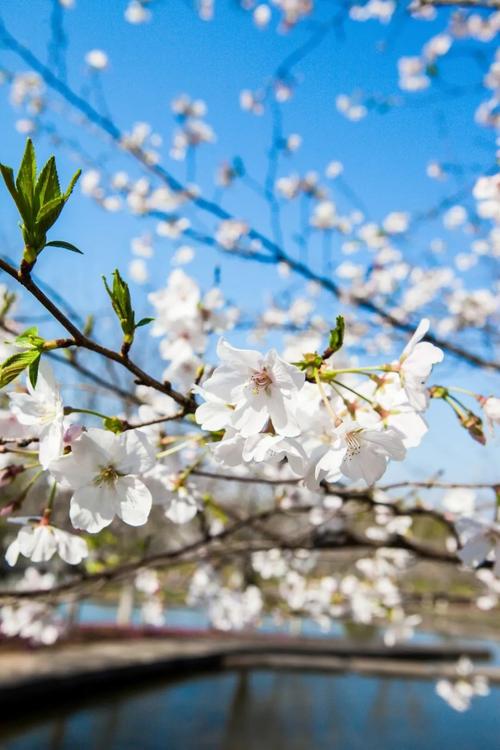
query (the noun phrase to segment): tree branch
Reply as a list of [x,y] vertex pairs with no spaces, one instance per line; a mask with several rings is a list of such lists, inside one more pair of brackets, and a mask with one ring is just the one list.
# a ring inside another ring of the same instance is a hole
[[0,268],[33,295],[38,301],[60,324],[73,337],[74,345],[94,352],[123,366],[137,378],[136,382],[150,387],[169,396],[184,409],[185,414],[193,412],[196,406],[193,398],[179,393],[167,382],[163,383],[151,377],[126,356],[121,353],[107,348],[95,342],[82,333],[43,292],[32,279],[29,275],[23,274],[0,257]]

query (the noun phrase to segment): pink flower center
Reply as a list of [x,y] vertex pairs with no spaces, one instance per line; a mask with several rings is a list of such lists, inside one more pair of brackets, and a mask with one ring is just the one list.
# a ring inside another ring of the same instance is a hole
[[254,372],[251,378],[251,383],[253,388],[256,393],[260,393],[261,391],[269,389],[273,382],[271,377],[265,367],[258,371]]

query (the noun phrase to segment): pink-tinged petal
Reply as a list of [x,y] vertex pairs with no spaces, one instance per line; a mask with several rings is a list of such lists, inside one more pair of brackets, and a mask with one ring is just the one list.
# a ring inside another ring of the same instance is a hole
[[124,522],[132,526],[140,526],[146,524],[152,505],[152,497],[150,491],[143,482],[136,477],[132,476],[120,477],[116,482],[116,490],[119,500],[117,513]]
[[63,440],[66,445],[71,445],[75,441],[80,438],[84,431],[83,425],[75,423],[68,426],[63,435]]

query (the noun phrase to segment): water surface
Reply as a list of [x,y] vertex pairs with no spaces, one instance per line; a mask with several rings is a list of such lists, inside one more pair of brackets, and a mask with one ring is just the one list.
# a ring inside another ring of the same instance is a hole
[[426,681],[284,671],[254,670],[207,674],[142,686],[134,692],[118,692],[88,698],[84,704],[66,706],[40,716],[30,724],[23,720],[0,729],[0,750],[425,750],[476,750],[497,750],[500,746],[500,686],[493,687],[488,697],[475,699],[470,710],[462,715],[453,711],[434,693],[434,683]]

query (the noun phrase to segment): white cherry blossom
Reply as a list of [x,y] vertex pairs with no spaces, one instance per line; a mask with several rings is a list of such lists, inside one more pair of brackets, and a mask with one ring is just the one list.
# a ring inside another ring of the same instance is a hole
[[346,420],[334,431],[335,441],[330,449],[326,451],[316,465],[316,478],[324,476],[331,481],[338,479],[343,475],[355,481],[362,479],[367,485],[371,485],[385,473],[389,459],[400,461],[404,459],[406,452],[401,433],[393,428],[383,429],[366,429],[354,422]]
[[[72,565],[77,565],[88,556],[88,549],[87,544],[83,538],[67,532],[46,523],[43,519],[23,525],[16,538],[8,547],[5,556],[6,560],[10,566],[15,566],[20,554],[30,559],[35,563],[48,561],[57,553],[62,560]],[[22,519],[8,519],[14,522]]]
[[64,409],[58,385],[54,377],[52,370],[48,364],[42,360],[40,364],[36,385],[34,388],[30,379],[26,380],[27,393],[10,393],[11,409],[20,424],[34,428],[39,437],[39,459],[43,468],[47,468],[50,462],[61,455],[63,447],[64,421]]
[[305,375],[295,367],[287,363],[273,350],[263,357],[258,351],[237,349],[221,338],[218,344],[217,353],[222,363],[204,384],[205,390],[221,398],[225,399],[235,407],[231,425],[245,437],[256,434],[262,430],[270,419],[277,434],[290,437],[300,434],[300,428],[296,420],[294,399],[304,382]]
[[476,567],[493,556],[495,560],[493,570],[496,576],[500,576],[500,525],[493,523],[489,523],[478,519],[474,519],[465,516],[457,521],[457,528],[462,538],[462,547],[457,551],[458,556],[466,566]]
[[399,359],[398,370],[402,385],[407,395],[409,403],[416,411],[424,411],[427,405],[427,397],[425,389],[425,384],[432,370],[432,366],[443,360],[443,351],[431,343],[422,341],[429,329],[430,323],[428,319],[423,319],[418,326]]
[[145,435],[138,430],[133,430],[117,435],[105,430],[91,428],[72,444],[72,453],[51,463],[49,469],[55,479],[73,490],[70,508],[70,517],[74,527],[94,534],[109,525],[117,514],[125,523],[134,526],[142,525],[147,522],[152,502],[151,494],[142,480],[142,475],[152,467],[154,462],[154,452]]
[[493,430],[495,425],[500,424],[500,398],[492,396],[486,398],[480,397],[479,401],[483,409],[484,414],[493,432]]
[[167,465],[157,464],[145,475],[144,480],[151,493],[154,504],[163,506],[166,518],[174,523],[182,525],[191,521],[201,508],[201,502],[196,488],[187,483],[181,475],[174,473]]

